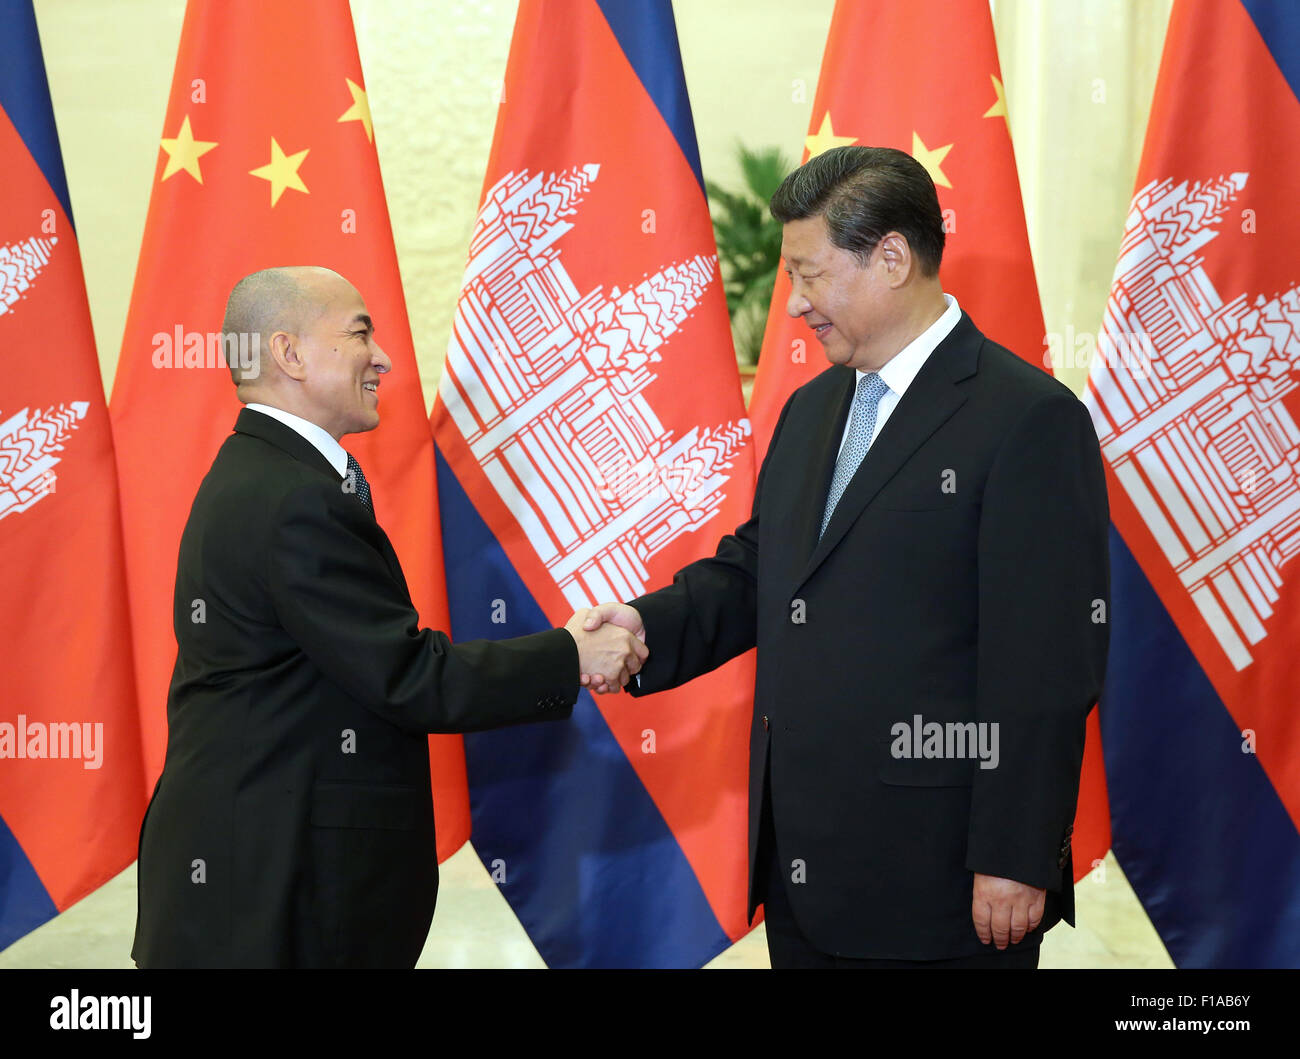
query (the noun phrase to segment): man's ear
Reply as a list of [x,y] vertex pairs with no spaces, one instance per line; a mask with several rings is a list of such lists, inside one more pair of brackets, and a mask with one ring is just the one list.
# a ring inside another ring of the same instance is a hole
[[904,285],[908,280],[915,266],[916,262],[906,238],[898,231],[890,231],[883,236],[878,245],[881,259],[889,278],[889,285],[896,288]]
[[297,381],[304,381],[306,374],[306,363],[303,357],[298,336],[288,332],[276,331],[270,336],[269,347],[270,356],[283,374]]

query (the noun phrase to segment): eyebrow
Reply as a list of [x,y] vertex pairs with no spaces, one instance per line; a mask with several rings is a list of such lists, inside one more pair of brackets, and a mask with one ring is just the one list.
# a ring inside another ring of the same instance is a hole
[[357,313],[349,322],[347,326],[348,331],[352,329],[358,324],[364,325],[367,330],[374,331],[374,326],[371,317],[365,313]]

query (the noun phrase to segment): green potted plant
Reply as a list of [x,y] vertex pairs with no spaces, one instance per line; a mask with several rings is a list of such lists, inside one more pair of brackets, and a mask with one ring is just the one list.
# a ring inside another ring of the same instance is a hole
[[792,166],[776,147],[752,151],[740,143],[738,147],[738,160],[745,187],[738,192],[727,191],[712,181],[706,181],[721,270],[738,363],[752,372],[758,361],[772,294],[779,265],[782,228],[769,214],[768,201]]

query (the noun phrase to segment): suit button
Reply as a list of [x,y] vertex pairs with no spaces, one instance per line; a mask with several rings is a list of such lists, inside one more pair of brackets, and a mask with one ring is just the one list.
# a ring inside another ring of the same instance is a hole
[[770,730],[770,724],[768,715],[762,715],[762,722],[765,730]]

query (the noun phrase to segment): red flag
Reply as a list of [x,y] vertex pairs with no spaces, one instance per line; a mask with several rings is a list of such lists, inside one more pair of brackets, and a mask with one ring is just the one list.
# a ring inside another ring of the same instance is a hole
[[1294,703],[1300,672],[1295,646],[1300,632],[1300,475],[1300,270],[1297,265],[1300,219],[1293,202],[1300,157],[1300,9],[1292,3],[1178,1],[1172,9],[1141,159],[1085,398],[1091,409],[1107,467],[1112,525],[1112,634],[1103,710],[1116,857],[1178,967],[1295,967],[1300,965],[1300,716]]
[[0,154],[5,158],[0,207],[0,344],[9,359],[0,388],[0,638],[4,654],[0,733],[0,949],[100,886],[134,860],[144,799],[113,446],[79,256],[31,5],[13,4],[0,12]]
[[[804,152],[804,160],[838,145],[866,145],[906,150],[925,166],[936,184],[947,236],[941,272],[943,287],[990,337],[1031,362],[1044,366],[1045,331],[1026,229],[991,18],[986,0],[912,0],[908,3],[839,0],[833,16]],[[791,286],[783,271],[778,273],[749,411],[761,461],[783,405],[791,392],[828,366],[808,326],[785,312]],[[1109,849],[1110,833],[1096,711],[1089,716],[1078,810],[1073,838],[1076,881]],[[949,43],[939,67],[914,62],[914,56],[931,51],[939,30]],[[881,56],[864,68],[862,55]]]
[[[718,538],[748,518],[754,489],[752,454],[670,4],[527,0],[520,4],[484,191],[433,419],[439,452],[451,470],[439,478],[453,615],[457,635],[508,637],[562,622],[580,605],[630,598],[669,582],[675,569],[714,551]],[[474,734],[466,739],[474,798],[474,845],[551,966],[679,966],[700,964],[746,933],[746,787],[754,673],[752,652],[653,700],[581,695],[571,723]]]
[[[345,0],[227,0],[193,0],[187,8],[149,211],[112,402],[121,478],[147,773],[151,784],[161,770],[165,741],[165,695],[177,648],[170,624],[179,539],[193,496],[240,407],[225,363],[210,336],[220,332],[226,299],[236,280],[263,267],[319,264],[339,272],[362,293],[394,370],[385,380],[381,427],[345,439],[372,484],[378,520],[391,538],[423,623],[448,628],[436,502],[433,450],[413,349],[350,12]],[[430,738],[440,859],[448,856],[469,837],[468,801],[460,736]],[[282,63],[275,59],[288,44],[309,62]]]

